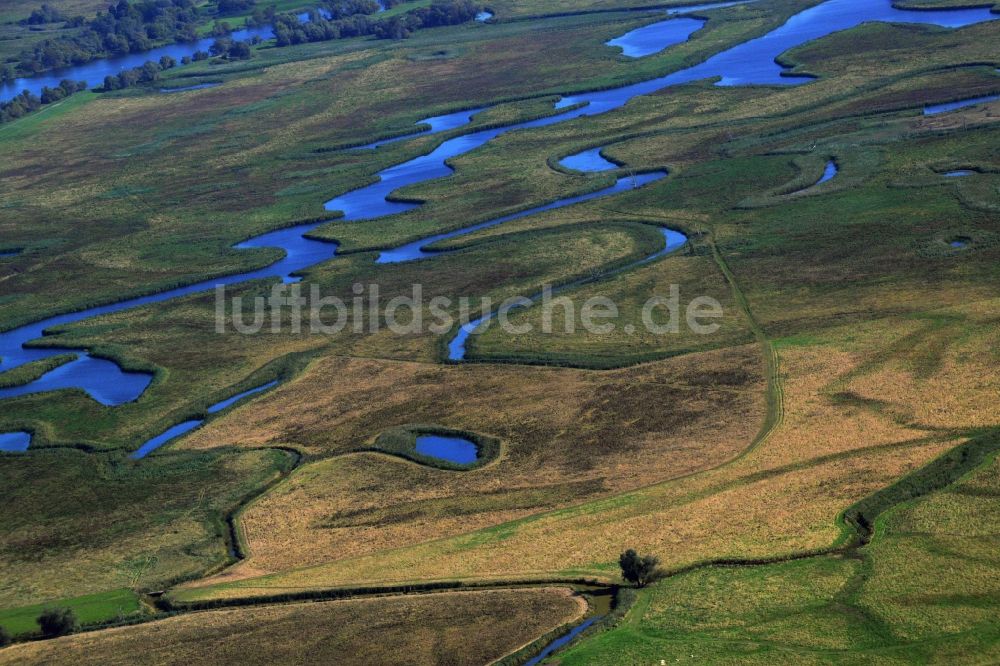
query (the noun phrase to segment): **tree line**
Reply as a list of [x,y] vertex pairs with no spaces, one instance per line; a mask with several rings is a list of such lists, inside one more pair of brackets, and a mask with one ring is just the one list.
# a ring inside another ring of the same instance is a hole
[[[158,43],[193,40],[197,38],[196,28],[201,17],[193,0],[144,0],[131,4],[126,0],[119,0],[117,4],[110,5],[106,12],[99,12],[95,18],[84,23],[79,31],[74,34],[47,39],[20,53],[15,67],[20,74],[29,75],[51,69],[86,63],[95,59],[151,50]],[[32,13],[33,18],[40,21],[58,17],[58,12],[45,7]]]
[[[71,20],[81,28],[73,34],[44,40],[19,54],[15,63],[0,64],[0,83],[52,69],[83,64],[96,59],[146,51],[161,43],[196,40],[198,22],[203,18],[193,0],[142,0],[132,3],[127,0],[120,0],[88,22],[80,17]],[[459,24],[473,20],[481,8],[472,0],[434,0],[430,6],[417,8],[399,16],[380,20],[375,16],[383,6],[393,7],[406,0],[385,0],[381,4],[376,0],[329,0],[310,13],[310,21],[302,22],[295,14],[276,14],[273,7],[262,9],[255,6],[255,0],[218,0],[217,12],[223,14],[254,9],[247,25],[273,24],[278,46],[282,46],[370,35],[380,38],[403,39],[419,28]],[[33,23],[48,23],[66,19],[59,11],[48,5],[42,5],[25,21]],[[244,46],[235,45],[233,50],[218,55],[229,58],[249,57]],[[228,25],[221,23],[215,26],[213,36],[222,37],[231,31]]]
[[[33,10],[29,17],[19,22],[23,25],[39,25],[60,22],[65,22],[71,20],[56,8],[54,8],[47,4],[42,4],[40,8]],[[75,22],[83,17],[75,17]]]
[[[102,86],[97,92],[105,92],[124,89],[138,85],[153,82],[159,79],[161,72],[175,67],[179,64],[173,57],[166,55],[155,61],[148,61],[141,66],[123,71],[116,75],[106,76]],[[243,60],[252,58],[252,46],[260,41],[256,36],[251,42],[233,40],[227,37],[223,37],[216,40],[211,46],[208,52],[198,50],[192,56],[184,56],[179,63],[185,65],[195,62],[205,60],[212,56],[229,60]]]
[[39,109],[44,105],[53,103],[66,98],[77,92],[85,90],[88,85],[84,82],[76,82],[69,80],[63,80],[56,88],[43,87],[40,97],[26,90],[10,100],[0,103],[0,123],[12,121]]
[[474,20],[482,8],[472,0],[436,0],[430,6],[418,8],[379,23],[374,33],[377,38],[384,39],[407,39],[414,31],[424,28],[461,24]]
[[430,6],[418,8],[404,14],[387,19],[379,19],[375,16],[381,6],[374,0],[343,0],[323,6],[323,11],[312,11],[308,22],[301,22],[296,15],[280,14],[272,17],[277,45],[282,46],[370,35],[380,38],[404,39],[420,28],[459,24],[473,20],[481,8],[472,0],[435,0]]

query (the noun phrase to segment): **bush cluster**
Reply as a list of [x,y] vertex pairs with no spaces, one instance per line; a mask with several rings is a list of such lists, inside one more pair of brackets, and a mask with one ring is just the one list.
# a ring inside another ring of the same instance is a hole
[[160,72],[174,67],[178,64],[175,59],[165,55],[158,61],[148,61],[141,66],[123,71],[119,74],[106,76],[103,83],[102,91],[109,91],[127,88],[142,83],[152,82],[159,78]]
[[222,15],[243,13],[250,10],[254,9],[256,4],[255,0],[218,0],[217,5],[218,13]]
[[406,39],[415,31],[424,28],[452,25],[456,25],[474,20],[480,10],[480,6],[471,0],[436,0],[429,6],[416,9],[378,24],[374,33],[377,38],[384,39]]
[[[193,40],[197,38],[196,29],[199,18],[199,11],[192,0],[145,0],[132,4],[125,0],[119,0],[118,4],[111,5],[106,12],[101,12],[93,19],[83,24],[82,29],[74,34],[47,39],[18,55],[17,69],[26,74],[62,67],[81,64],[100,58],[150,50],[156,43]],[[52,11],[45,12],[44,8],[38,11],[36,21],[53,17]]]
[[20,22],[25,25],[40,25],[68,21],[67,17],[62,14],[57,8],[54,8],[47,4],[42,4],[40,8],[33,10],[29,17]]
[[24,91],[9,101],[0,103],[0,123],[11,121],[37,110],[43,105],[52,103],[68,97],[76,92],[84,90],[88,85],[84,82],[75,82],[68,80],[63,80],[56,88],[44,87],[41,92],[41,97],[34,95],[28,91]]
[[418,8],[404,14],[387,19],[377,19],[378,3],[373,0],[343,0],[311,13],[309,22],[301,22],[296,15],[285,14],[273,16],[273,22],[277,45],[282,46],[370,35],[380,38],[404,39],[419,28],[459,24],[473,20],[479,11],[479,6],[471,0],[435,0],[430,6]]
[[37,622],[43,636],[47,638],[52,638],[72,634],[78,630],[79,624],[76,616],[73,610],[68,608],[53,608],[43,611],[37,619]]
[[[244,60],[252,57],[251,43],[244,41],[235,41],[227,37],[223,37],[215,41],[210,48],[211,55],[231,60]],[[254,43],[260,41],[255,38]]]

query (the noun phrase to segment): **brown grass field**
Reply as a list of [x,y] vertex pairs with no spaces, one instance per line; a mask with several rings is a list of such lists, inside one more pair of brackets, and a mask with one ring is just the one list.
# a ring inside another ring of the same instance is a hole
[[446,664],[475,666],[494,661],[545,634],[582,616],[587,609],[586,601],[564,588],[537,588],[533,589],[442,593],[396,597],[387,597],[200,612],[135,626],[111,629],[54,640],[23,644],[0,652],[1,664],[63,664],[122,665],[140,663],[172,664],[263,665],[280,663],[364,665],[397,662],[416,665]]
[[[924,415],[941,414],[951,400],[983,404],[980,381],[966,371],[994,356],[987,343],[996,336],[992,327],[966,327],[966,342],[937,349],[943,361],[929,373],[907,368],[901,392],[867,400],[860,391],[871,374],[902,366],[919,342],[929,344],[934,335],[922,321],[897,319],[831,330],[818,340],[779,342],[785,418],[772,435],[730,464],[632,492],[459,535],[407,546],[395,538],[397,530],[378,500],[373,502],[381,522],[345,535],[360,535],[357,547],[375,550],[371,555],[350,556],[352,545],[340,545],[337,561],[247,580],[229,581],[225,575],[216,579],[221,585],[176,590],[178,599],[242,596],[373,582],[460,578],[501,578],[588,574],[614,579],[610,565],[624,543],[659,553],[669,569],[716,557],[757,558],[821,549],[839,541],[846,535],[835,519],[844,508],[921,465],[961,441],[960,429],[1000,418],[994,403],[974,416],[959,412],[945,422],[927,423]],[[319,489],[343,485],[349,470],[362,476],[358,487],[371,488],[374,467],[358,461],[326,462],[313,473],[308,466],[300,474],[301,485],[289,484],[250,511],[263,526],[280,525],[284,516],[294,515],[307,497],[319,498],[320,506],[333,508],[358,495],[357,490],[327,495]],[[287,529],[285,552],[309,552],[309,544],[325,531],[323,525],[296,517]],[[387,488],[399,488],[401,475],[423,480],[424,472],[414,465],[399,465]],[[252,553],[271,554],[266,538],[260,538]],[[973,318],[983,304],[972,304],[959,314]],[[241,437],[251,441],[259,426],[252,423]],[[427,512],[456,505],[424,503]],[[936,393],[941,383],[951,387],[946,397]],[[895,342],[894,353],[883,352],[886,341]],[[381,540],[379,532],[394,536]]]
[[[698,354],[611,372],[476,365],[455,367],[370,360],[330,359],[316,363],[303,377],[237,416],[195,434],[180,445],[185,449],[225,446],[292,446],[322,460],[309,464],[246,511],[244,524],[253,556],[229,576],[327,562],[332,551],[348,557],[421,542],[429,534],[446,536],[501,523],[536,512],[609,495],[720,464],[738,453],[763,418],[762,387],[755,346]],[[342,455],[368,446],[379,432],[408,423],[424,423],[479,432],[499,438],[503,450],[498,462],[470,472],[445,472],[378,454]]]

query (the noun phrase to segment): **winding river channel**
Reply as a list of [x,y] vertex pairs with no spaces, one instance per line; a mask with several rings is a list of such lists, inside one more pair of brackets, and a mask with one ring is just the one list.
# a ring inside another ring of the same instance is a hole
[[[412,210],[420,204],[388,200],[389,195],[400,188],[448,176],[453,172],[445,161],[477,149],[493,139],[514,130],[544,127],[613,111],[635,97],[696,80],[717,78],[717,85],[795,85],[807,82],[809,78],[789,76],[787,70],[776,63],[776,57],[793,47],[868,21],[894,21],[958,27],[999,18],[987,8],[923,11],[897,10],[886,0],[829,0],[795,15],[775,30],[716,54],[698,65],[664,76],[615,89],[567,95],[555,103],[555,115],[503,127],[479,130],[449,138],[429,153],[383,170],[376,182],[326,201],[326,210],[341,211],[346,221],[369,220]],[[0,372],[72,350],[79,357],[22,386],[0,390],[0,399],[39,392],[70,388],[81,389],[100,403],[111,406],[137,400],[153,380],[150,374],[124,371],[116,363],[73,349],[29,346],[48,330],[99,316],[255,279],[272,278],[295,281],[295,273],[336,257],[338,244],[309,239],[305,236],[324,223],[317,222],[269,232],[233,246],[240,249],[281,248],[286,254],[281,260],[260,269],[72,313],[55,316],[0,334]],[[440,254],[427,247],[432,244],[546,210],[614,194],[649,183],[666,175],[663,171],[619,178],[611,187],[426,238],[381,253],[378,260],[383,263],[429,259]],[[427,128],[393,140],[455,130],[471,122],[480,108],[427,119]],[[664,247],[636,264],[654,260],[682,246],[686,239],[679,232],[663,229]],[[587,172],[615,168],[614,163],[599,164],[592,150],[588,156],[573,156],[584,169],[567,162],[568,167]],[[465,342],[471,329],[467,325],[449,345],[449,358],[464,360]],[[0,441],[0,451],[10,442],[10,448],[24,448],[24,433],[6,433]],[[674,38],[673,18],[656,24],[663,26],[665,42]],[[643,42],[655,41],[645,32]],[[154,54],[141,54],[143,63]],[[100,67],[102,63],[92,63],[83,67]],[[374,149],[386,140],[365,147]],[[712,8],[697,4],[699,11]]]

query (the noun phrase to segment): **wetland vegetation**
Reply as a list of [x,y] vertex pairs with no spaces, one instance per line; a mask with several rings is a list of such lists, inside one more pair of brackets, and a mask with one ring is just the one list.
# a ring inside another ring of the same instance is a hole
[[[764,0],[684,10],[628,0],[494,0],[485,24],[478,3],[336,3],[316,7],[280,1],[275,11],[180,2],[98,7],[84,0],[53,0],[44,8],[0,0],[0,51],[21,75],[50,55],[64,64],[127,51],[161,45],[189,34],[203,40],[222,20],[276,25],[248,59],[213,57],[158,70],[155,85],[66,94],[0,126],[0,485],[0,625],[15,643],[0,650],[0,663],[117,663],[141,653],[156,663],[248,663],[297,663],[306,658],[381,664],[406,655],[415,663],[654,663],[692,658],[702,663],[983,662],[1000,656],[997,538],[1000,300],[999,14],[952,1]],[[363,298],[334,335],[294,327],[290,308],[254,336],[218,328],[217,282],[245,302],[269,298],[276,284],[293,283],[351,303],[359,285],[376,285],[383,301],[409,296],[415,283],[457,317],[461,298],[525,299],[503,325],[460,339],[458,327],[401,334],[364,326],[380,313]],[[712,334],[649,332],[646,304],[675,290],[681,298],[710,297],[724,312]],[[612,328],[545,332],[546,311],[536,298],[547,284],[575,303],[601,298],[617,308]],[[76,635],[37,641],[39,615],[69,608],[81,627]],[[121,43],[87,46],[95,24],[51,25],[96,13]],[[354,20],[371,29],[342,32]]]

